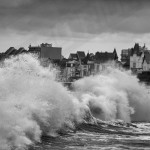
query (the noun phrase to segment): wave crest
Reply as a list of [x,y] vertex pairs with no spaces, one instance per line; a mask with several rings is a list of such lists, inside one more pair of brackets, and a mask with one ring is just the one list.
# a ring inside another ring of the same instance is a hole
[[140,84],[137,78],[129,72],[113,68],[109,68],[105,71],[103,73],[81,79],[73,83],[73,91],[70,91],[59,82],[56,81],[57,70],[50,66],[47,69],[42,67],[36,57],[28,54],[24,54],[5,60],[0,69],[0,114],[0,149],[10,149],[13,147],[23,148],[36,142],[40,142],[42,134],[49,135],[56,134],[56,133],[70,129],[76,130],[77,126],[83,124],[98,124],[97,120],[112,121],[119,119],[126,122],[135,121],[150,121],[150,99],[145,86]]

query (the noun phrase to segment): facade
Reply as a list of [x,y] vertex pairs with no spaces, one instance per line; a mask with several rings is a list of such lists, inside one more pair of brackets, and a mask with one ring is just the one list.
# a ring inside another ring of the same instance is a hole
[[30,53],[37,54],[39,57],[41,52],[41,47],[39,46],[33,46],[29,45],[29,49],[28,52]]
[[140,53],[139,54],[135,53],[131,56],[130,57],[130,69],[134,72],[138,72],[136,73],[143,71],[150,71],[150,53],[147,49],[146,51],[144,51]]
[[69,79],[71,81],[75,79],[80,77],[80,73],[79,62],[74,60],[69,60],[66,64],[65,73],[66,71],[66,78],[67,82]]
[[131,56],[130,57],[130,69],[134,71],[139,71],[143,69],[143,63],[144,53],[139,54],[139,55],[135,53]]
[[137,61],[141,61],[142,60],[137,60],[135,59],[139,59],[141,55],[144,51],[147,51],[147,49],[144,43],[144,46],[141,46],[137,43],[135,43],[134,47],[129,49],[123,49],[121,52],[121,61],[123,65],[123,67],[129,69],[134,68],[136,69],[141,68],[141,64],[139,67],[139,63],[142,63]]
[[[97,73],[101,72],[107,68],[111,64],[107,62],[118,62],[118,56],[115,48],[113,52],[96,52],[95,55],[89,52],[86,56],[84,51],[78,51],[75,53],[71,53],[68,58],[69,59],[62,58],[62,48],[58,47],[53,47],[52,44],[43,43],[39,46],[33,46],[29,45],[29,50],[27,51],[22,47],[17,50],[13,47],[9,48],[5,53],[5,55],[17,55],[19,54],[28,52],[29,53],[38,54],[42,66],[47,67],[48,67],[51,62],[54,66],[59,68],[61,80],[60,78],[58,78],[62,81],[72,81],[79,78],[96,74]],[[135,62],[139,66],[140,66],[143,59],[142,58],[139,63],[139,53],[137,56],[137,53],[133,53],[131,60],[131,66],[135,66]],[[149,64],[146,57],[144,57],[145,55],[142,57],[145,58],[144,61],[143,65],[146,71],[150,67],[148,66]],[[141,58],[141,54],[140,57]]]
[[56,60],[61,60],[62,56],[61,53],[62,55],[62,48],[58,47],[52,47],[52,45],[50,44],[45,43],[47,44],[41,44],[41,54],[40,55],[41,59],[45,59]]
[[43,60],[47,60],[45,61],[50,60],[61,60],[62,58],[62,54],[61,56],[62,50],[62,48],[58,47],[52,47],[52,44],[45,43],[45,44],[43,43],[39,46],[33,46],[29,45],[29,49],[28,52],[36,54],[40,55],[38,56]]
[[88,76],[88,65],[86,64],[80,64],[80,77]]
[[124,63],[129,62],[130,61],[131,49],[122,49],[121,52],[121,62]]
[[116,62],[118,59],[117,53],[115,48],[114,51],[111,53],[106,52],[102,53],[103,52],[98,52],[94,55],[95,54],[89,54],[88,52],[87,57],[83,51],[77,51],[77,53],[75,54],[71,54],[69,55],[69,59],[66,65],[67,79],[71,78],[82,77],[93,75],[100,72],[104,70],[108,67],[109,64],[107,62],[112,61]]
[[89,61],[88,59],[87,63],[88,67],[88,75],[94,75],[95,71],[94,70],[94,61]]
[[89,73],[89,69],[92,64],[91,63],[87,64],[86,56],[84,52],[85,51],[77,51],[77,53],[71,53],[68,58],[68,62],[66,64],[66,68],[67,76],[68,80],[70,78],[75,79],[80,78],[86,76],[87,76],[91,73]]
[[76,55],[77,53],[77,58],[80,63],[81,64],[83,60],[84,60],[86,56],[85,57],[85,52],[83,51],[77,51]]
[[145,54],[143,60],[143,71],[150,71],[150,53],[148,52],[143,53]]
[[150,54],[146,47],[145,48],[145,44],[143,47],[139,46],[138,42],[137,44],[136,42],[134,48],[131,49],[130,62],[130,69],[134,72],[139,72],[144,70],[142,69],[146,70],[148,69],[148,65],[149,61],[148,62],[149,54]]
[[73,60],[78,60],[77,54],[73,53],[70,54],[68,59]]
[[118,60],[118,56],[115,48],[114,50],[111,54],[111,52],[107,53],[109,52],[96,52],[95,56],[94,65],[94,69],[95,73],[101,72],[102,71],[106,69],[110,64],[109,62],[117,62]]
[[70,78],[74,78],[74,79],[86,76],[88,75],[88,67],[87,63],[84,62],[84,60],[86,57],[84,51],[77,51],[77,53],[71,53],[68,58],[69,61],[66,63],[67,76],[68,80]]

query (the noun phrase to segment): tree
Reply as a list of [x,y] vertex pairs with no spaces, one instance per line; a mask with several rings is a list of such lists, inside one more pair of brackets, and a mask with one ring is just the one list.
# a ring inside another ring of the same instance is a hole
[[114,60],[118,60],[118,56],[115,48],[113,52],[114,56]]

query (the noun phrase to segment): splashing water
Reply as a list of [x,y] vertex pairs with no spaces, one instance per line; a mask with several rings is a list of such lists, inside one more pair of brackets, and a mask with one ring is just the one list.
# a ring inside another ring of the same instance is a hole
[[14,147],[23,148],[36,142],[40,141],[41,135],[45,134],[49,135],[54,134],[61,128],[66,124],[73,129],[74,121],[81,124],[88,112],[94,118],[102,120],[109,121],[120,119],[127,122],[134,121],[150,121],[149,111],[150,113],[150,99],[147,93],[144,85],[140,85],[136,77],[132,76],[130,72],[122,71],[117,69],[111,68],[101,74],[84,78],[73,83],[74,91],[70,91],[60,83],[56,81],[56,71],[53,67],[47,68],[43,68],[37,59],[31,55],[27,54],[23,54],[6,60],[0,69],[0,145],[0,149],[8,150]]
[[42,133],[51,134],[56,130],[60,128],[64,122],[67,122],[67,120],[71,120],[72,115],[77,113],[78,104],[74,96],[65,88],[59,83],[55,81],[55,69],[49,69],[41,67],[37,59],[36,59],[30,55],[22,55],[6,60],[4,64],[4,67],[0,68],[0,104],[0,149],[11,149],[12,146],[19,147],[24,147],[27,145],[31,144],[35,141],[40,141],[40,137]]
[[139,83],[138,79],[134,76],[130,74],[132,73],[128,71],[122,71],[111,67],[106,70],[102,73],[95,76],[93,76],[87,77],[75,82],[74,84],[74,88],[78,96],[78,97],[83,104],[88,105],[94,117],[107,121],[119,119],[123,120],[127,122],[134,121],[150,121],[150,98],[148,94],[147,95],[147,90],[145,86]]

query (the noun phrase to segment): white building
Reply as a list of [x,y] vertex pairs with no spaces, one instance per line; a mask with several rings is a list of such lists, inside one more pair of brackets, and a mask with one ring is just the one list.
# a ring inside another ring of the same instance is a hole
[[134,53],[131,57],[130,55],[130,68],[131,70],[139,72],[137,71],[150,71],[150,52],[148,51],[143,51],[143,52],[136,54],[138,53]]
[[131,56],[130,57],[130,69],[132,70],[136,70],[136,71],[144,69],[143,68],[143,62],[144,56],[144,52],[138,54],[136,53],[135,53]]

